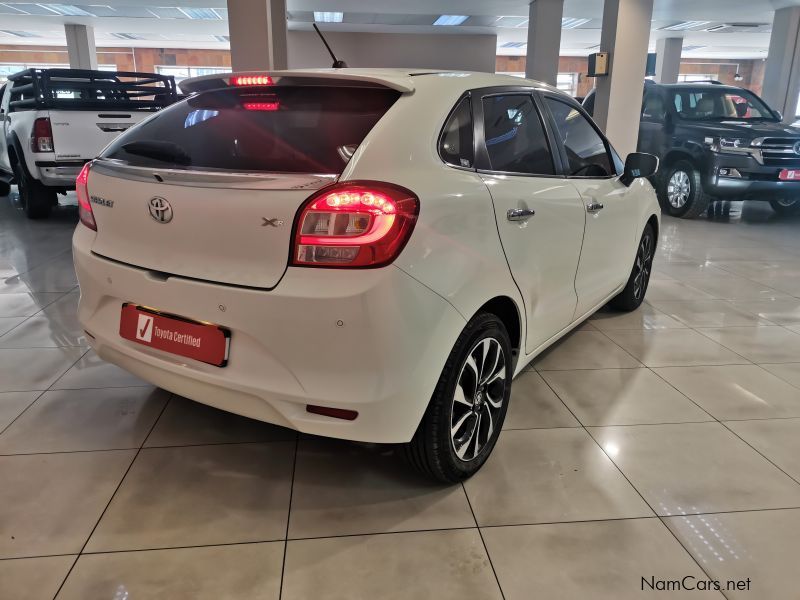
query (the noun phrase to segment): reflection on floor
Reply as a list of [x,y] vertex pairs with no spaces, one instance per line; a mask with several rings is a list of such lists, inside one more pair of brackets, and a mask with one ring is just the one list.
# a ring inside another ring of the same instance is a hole
[[156,389],[94,356],[74,315],[78,296],[68,243],[77,219],[74,199],[43,223],[24,220],[13,199],[1,198],[0,211],[0,596],[11,599],[180,598],[349,598],[562,598],[622,599],[649,596],[667,581],[736,580],[751,591],[725,591],[727,598],[797,598],[796,572],[800,533],[800,218],[776,217],[765,204],[735,204],[693,221],[665,219],[648,303],[632,315],[600,312],[516,379],[508,421],[494,455],[479,474],[462,486],[438,487],[416,477],[389,449],[300,437],[293,432],[222,413]]

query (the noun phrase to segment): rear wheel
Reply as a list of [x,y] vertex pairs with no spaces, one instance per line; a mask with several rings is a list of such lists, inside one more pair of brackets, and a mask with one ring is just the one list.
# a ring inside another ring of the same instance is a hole
[[658,195],[662,210],[671,216],[685,218],[693,218],[703,213],[707,208],[712,198],[703,191],[702,180],[700,173],[689,161],[679,160],[666,169],[658,187]]
[[638,308],[643,301],[648,287],[656,245],[655,232],[652,226],[648,223],[645,228],[638,247],[634,264],[628,281],[625,288],[609,302],[612,308],[625,311],[632,311]]
[[12,167],[20,198],[23,210],[29,219],[42,219],[48,217],[53,207],[57,202],[57,196],[55,191],[46,187],[40,182],[32,178],[18,160],[14,160]]
[[405,447],[406,454],[413,465],[424,474],[439,481],[453,483],[467,479],[481,467],[493,449],[503,424],[509,402],[512,373],[512,356],[509,336],[503,323],[494,314],[482,313],[474,317],[463,330],[450,354],[425,414],[412,440]]
[[800,213],[800,198],[778,198],[780,199],[770,200],[770,204],[773,210],[778,214],[787,215]]

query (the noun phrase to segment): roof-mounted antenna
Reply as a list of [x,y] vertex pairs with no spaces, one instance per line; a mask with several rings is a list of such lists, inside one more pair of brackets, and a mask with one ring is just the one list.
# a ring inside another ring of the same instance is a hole
[[321,39],[323,43],[328,51],[333,61],[332,68],[347,68],[347,64],[342,60],[338,60],[317,25],[313,23],[313,27]]

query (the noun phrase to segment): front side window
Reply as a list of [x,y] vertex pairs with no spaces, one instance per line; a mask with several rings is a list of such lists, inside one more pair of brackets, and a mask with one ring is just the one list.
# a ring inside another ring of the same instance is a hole
[[615,173],[605,141],[585,116],[569,104],[547,96],[546,101],[554,118],[558,134],[566,150],[568,161],[567,170],[569,176],[588,177],[607,177]]
[[473,124],[470,98],[464,97],[450,116],[444,128],[440,142],[439,152],[442,158],[446,163],[455,166],[467,168],[472,168],[474,164],[473,135]]
[[485,143],[491,170],[505,172],[538,175],[551,175],[555,173],[551,154],[542,122],[531,96],[519,94],[484,97],[483,102]]
[[673,103],[679,116],[684,119],[691,120],[756,120],[777,121],[778,119],[765,103],[748,91],[738,89],[734,90],[716,89],[712,86],[700,88],[688,88],[678,89],[673,92]]
[[641,117],[642,121],[661,123],[665,120],[666,112],[665,104],[660,93],[656,92],[650,92],[646,94],[643,103],[643,108]]

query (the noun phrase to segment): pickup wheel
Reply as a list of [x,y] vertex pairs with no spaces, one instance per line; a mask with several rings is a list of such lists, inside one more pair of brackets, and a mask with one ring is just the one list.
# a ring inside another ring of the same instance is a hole
[[775,212],[782,215],[791,215],[800,213],[800,198],[779,198],[781,199],[770,200],[770,205]]
[[632,311],[638,308],[642,303],[648,288],[656,245],[656,238],[654,228],[648,222],[640,240],[632,270],[625,288],[616,296],[609,303],[612,308],[623,311]]
[[689,161],[679,160],[667,168],[659,183],[658,190],[658,197],[663,211],[672,216],[683,218],[694,218],[703,213],[708,207],[713,198],[704,192],[700,173]]
[[404,447],[407,458],[413,466],[427,476],[442,482],[453,483],[467,479],[481,467],[492,451],[502,428],[509,402],[512,376],[512,357],[510,340],[506,328],[498,317],[489,313],[478,313],[464,328],[448,358],[427,409],[411,441]]
[[20,199],[25,215],[30,219],[42,219],[48,217],[53,207],[57,202],[57,195],[55,191],[48,188],[30,176],[25,168],[16,159],[13,163],[14,176],[17,185]]

